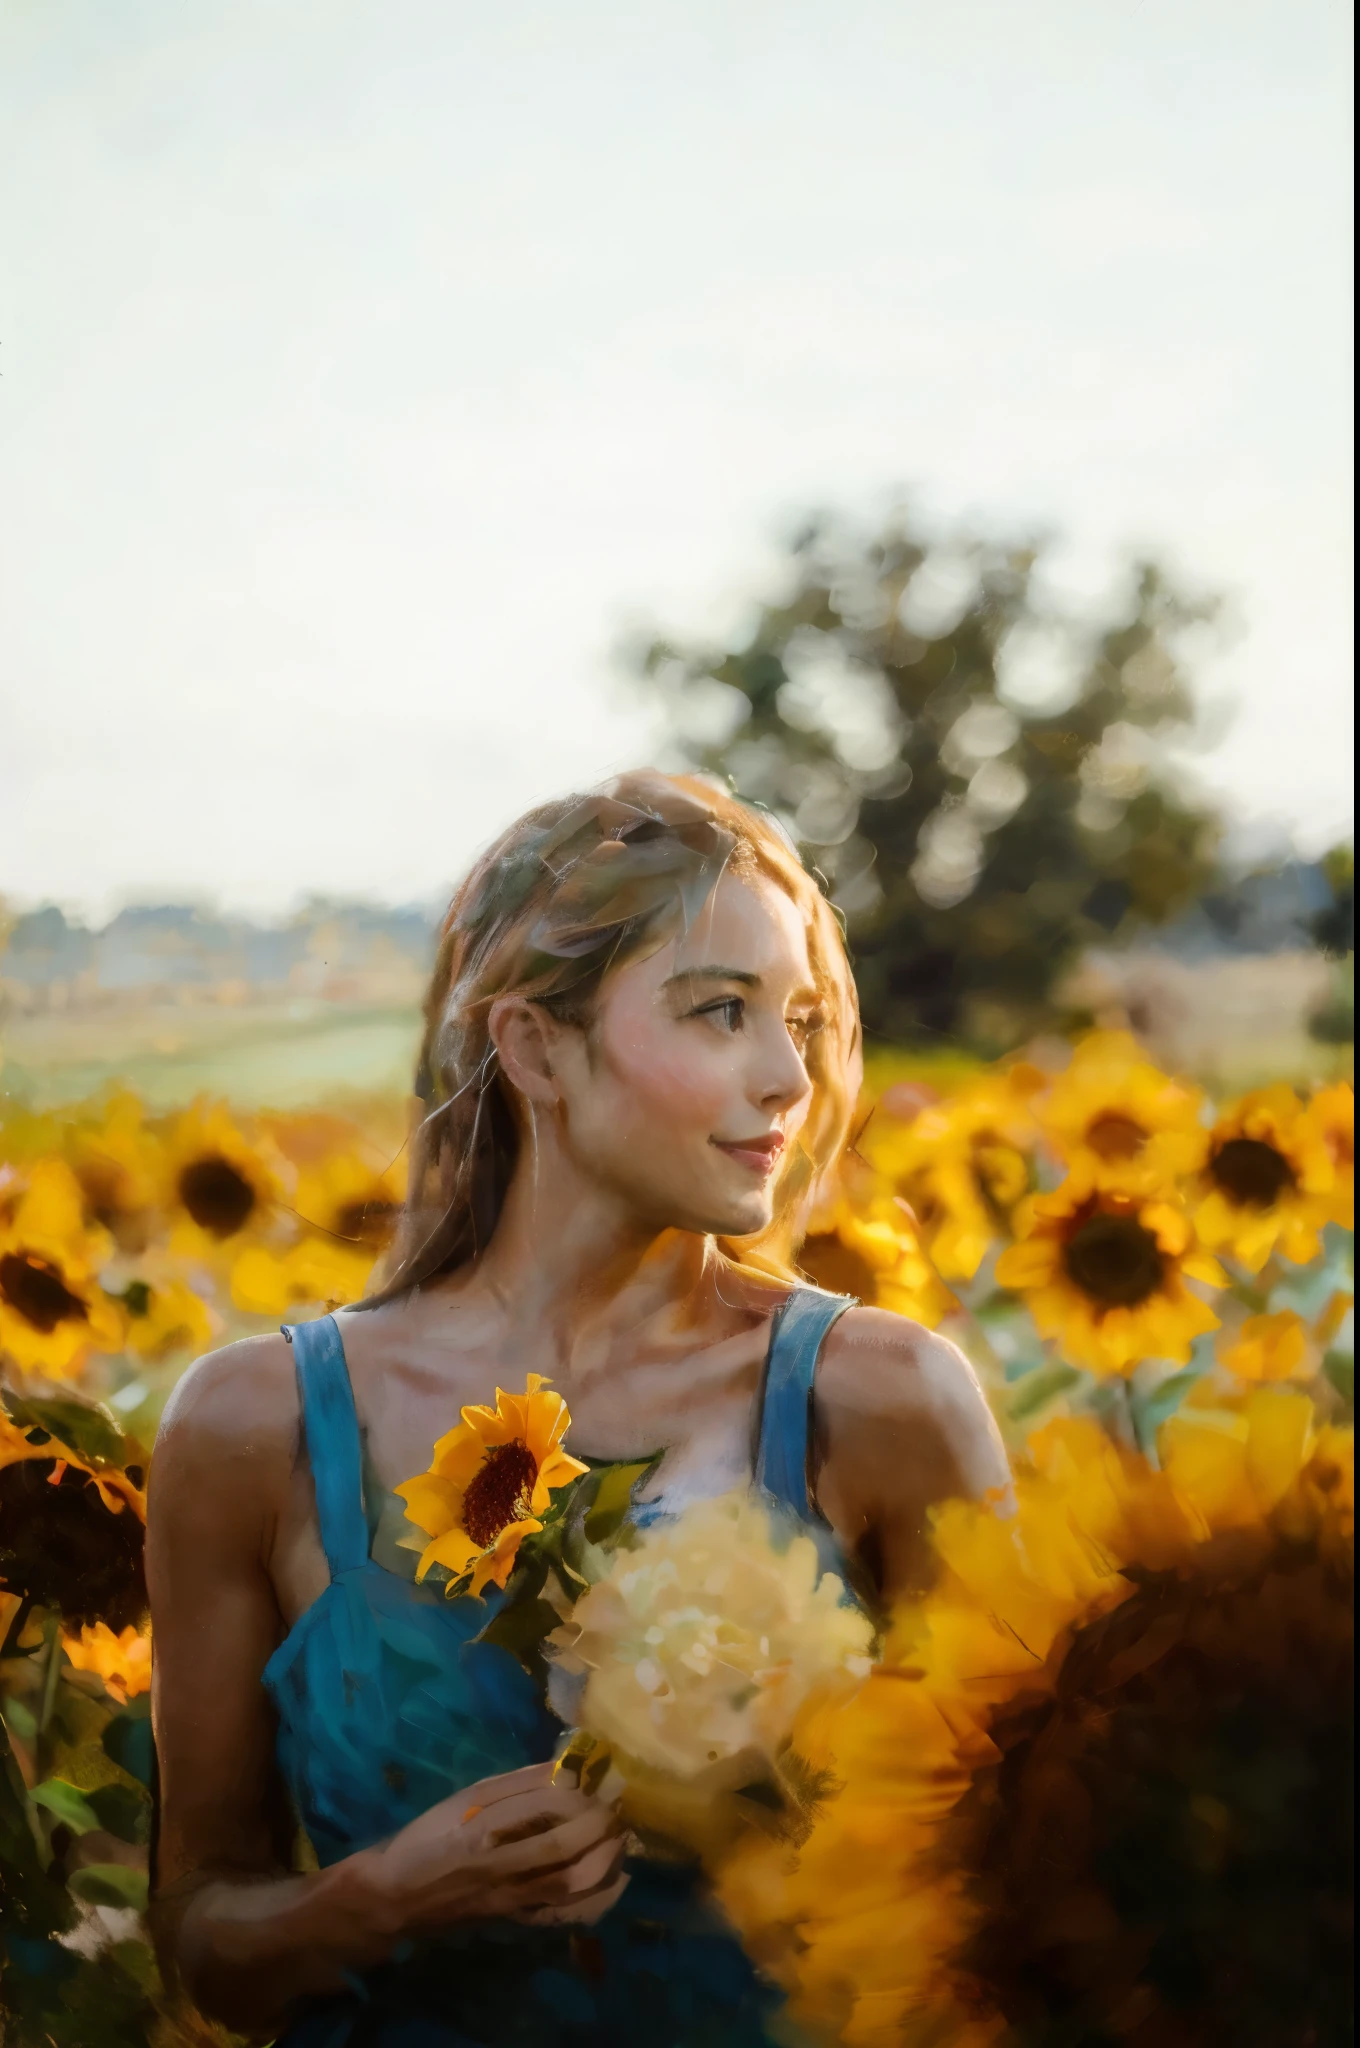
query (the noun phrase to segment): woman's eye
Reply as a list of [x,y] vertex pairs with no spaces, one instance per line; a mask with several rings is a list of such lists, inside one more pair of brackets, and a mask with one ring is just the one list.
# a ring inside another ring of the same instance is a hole
[[729,1033],[735,1033],[740,1027],[745,1007],[743,999],[733,997],[705,1006],[693,1014],[713,1019],[717,1027]]

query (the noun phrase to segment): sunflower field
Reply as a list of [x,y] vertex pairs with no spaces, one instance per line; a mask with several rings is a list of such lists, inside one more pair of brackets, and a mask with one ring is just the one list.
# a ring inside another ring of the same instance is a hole
[[[1349,1084],[1267,1086],[1223,1103],[1156,1067],[1129,1036],[1097,1032],[1060,1057],[930,1069],[884,1057],[873,1070],[857,1138],[813,1217],[801,1260],[810,1279],[941,1329],[971,1358],[992,1403],[1017,1472],[1014,1516],[954,1503],[936,1516],[937,1579],[928,1595],[876,1620],[875,1661],[857,1687],[808,1696],[793,1741],[819,1796],[797,1837],[757,1831],[722,1850],[711,1880],[753,1955],[789,1992],[790,2021],[809,2043],[915,2044],[1322,2044],[1349,2039],[1351,1586],[1353,1549],[1353,1095]],[[154,1794],[143,1538],[150,1445],[168,1391],[194,1357],[224,1341],[360,1298],[402,1201],[406,1105],[383,1098],[338,1111],[239,1114],[215,1100],[156,1115],[125,1091],[58,1112],[6,1111],[0,1132],[0,2036],[5,2048],[117,2048],[226,2040],[162,1988],[143,1922]]]

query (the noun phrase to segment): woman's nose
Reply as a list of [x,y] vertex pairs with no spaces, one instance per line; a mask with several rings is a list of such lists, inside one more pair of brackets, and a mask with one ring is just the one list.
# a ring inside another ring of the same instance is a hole
[[780,1023],[770,1034],[768,1046],[764,1047],[758,1079],[758,1102],[763,1109],[785,1112],[810,1094],[811,1084],[804,1061],[788,1030]]

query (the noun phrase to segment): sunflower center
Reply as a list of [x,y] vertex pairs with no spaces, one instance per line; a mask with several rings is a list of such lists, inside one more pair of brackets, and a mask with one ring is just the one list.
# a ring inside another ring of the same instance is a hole
[[1350,2039],[1352,1864],[1346,1785],[1350,1773],[1353,1634],[1348,1580],[1289,1557],[1245,1585],[1146,1574],[1125,1604],[1076,1634],[1052,1703],[1000,1710],[989,1730],[1003,1761],[980,1775],[960,1808],[953,1840],[973,1879],[982,1917],[964,1959],[1020,2038],[1030,2041],[1166,2041],[1190,2048],[1226,2041],[1320,2043]]
[[67,1286],[59,1267],[31,1252],[9,1252],[0,1258],[0,1297],[42,1335],[50,1334],[63,1321],[88,1319],[85,1303]]
[[530,1517],[532,1489],[538,1474],[538,1464],[526,1444],[519,1440],[492,1447],[466,1490],[463,1502],[463,1524],[470,1539],[482,1549],[487,1549],[510,1523]]
[[1098,1212],[1080,1224],[1064,1249],[1064,1265],[1069,1278],[1090,1297],[1107,1307],[1138,1305],[1155,1292],[1163,1279],[1163,1259],[1155,1236],[1135,1218]]
[[1131,1118],[1116,1112],[1105,1112],[1096,1117],[1086,1131],[1086,1145],[1105,1161],[1120,1161],[1135,1158],[1146,1144],[1146,1133],[1140,1125]]
[[1227,1140],[1214,1154],[1210,1168],[1213,1179],[1232,1201],[1240,1206],[1269,1208],[1285,1189],[1294,1184],[1294,1175],[1288,1160],[1273,1146],[1261,1140],[1240,1137]]
[[192,1161],[181,1173],[178,1186],[180,1198],[193,1221],[216,1237],[225,1239],[240,1230],[257,1204],[255,1191],[248,1179],[229,1161],[220,1155],[208,1155]]

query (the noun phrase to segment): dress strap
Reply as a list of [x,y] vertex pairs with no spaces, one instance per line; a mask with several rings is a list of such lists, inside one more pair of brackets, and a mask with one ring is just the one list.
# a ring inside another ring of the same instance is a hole
[[855,1303],[853,1297],[835,1295],[816,1288],[800,1287],[790,1292],[772,1319],[760,1413],[760,1430],[755,1463],[756,1482],[806,1522],[825,1520],[810,1501],[808,1479],[812,1430],[814,1375],[821,1346],[832,1324]]
[[368,1556],[368,1533],[363,1501],[359,1428],[342,1339],[335,1317],[328,1315],[310,1323],[282,1328],[293,1349],[306,1447],[313,1478],[320,1535],[332,1577],[364,1565]]

